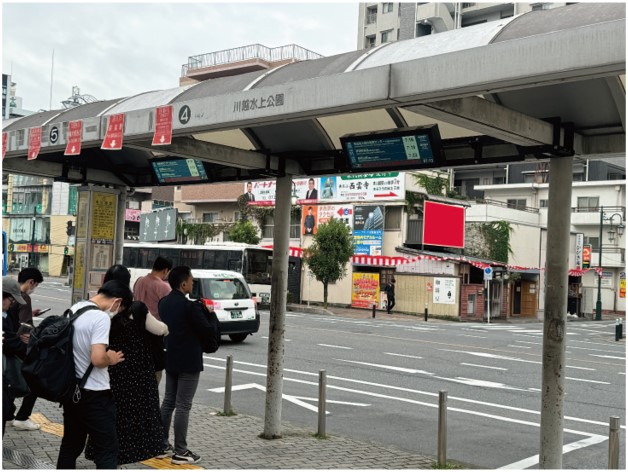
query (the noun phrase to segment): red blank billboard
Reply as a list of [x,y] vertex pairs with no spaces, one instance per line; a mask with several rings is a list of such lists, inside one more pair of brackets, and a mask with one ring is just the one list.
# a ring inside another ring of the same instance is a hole
[[423,236],[423,244],[429,245],[464,248],[465,230],[465,211],[464,207],[433,202],[425,200],[424,205]]

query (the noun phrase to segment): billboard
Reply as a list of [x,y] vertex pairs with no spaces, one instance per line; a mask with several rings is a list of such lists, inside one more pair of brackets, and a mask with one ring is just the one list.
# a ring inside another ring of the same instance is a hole
[[582,269],[586,269],[590,268],[591,260],[592,246],[590,245],[583,245],[582,267]]
[[382,254],[383,235],[384,225],[384,205],[358,205],[354,206],[353,227],[354,254],[359,255],[367,255],[376,256]]
[[171,241],[176,240],[177,211],[174,207],[166,210],[160,210],[140,215],[140,242],[154,242]]
[[463,206],[451,205],[429,201],[424,201],[423,244],[429,245],[451,247],[464,248],[465,232],[465,210]]
[[371,308],[374,304],[379,306],[379,294],[380,290],[379,273],[353,273],[352,280],[352,296],[351,303],[352,307],[361,308]]

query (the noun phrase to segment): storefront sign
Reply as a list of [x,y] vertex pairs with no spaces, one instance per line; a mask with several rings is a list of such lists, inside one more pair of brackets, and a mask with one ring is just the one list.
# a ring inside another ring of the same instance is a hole
[[582,267],[582,269],[586,269],[590,268],[591,259],[591,255],[592,249],[591,245],[583,245]]
[[379,305],[379,293],[380,291],[379,274],[367,273],[354,273],[352,279],[352,307],[361,308],[371,308],[374,304]]
[[581,233],[576,234],[575,257],[575,263],[576,269],[581,269],[582,267],[583,252],[584,240],[584,235],[585,234]]
[[614,285],[613,280],[613,272],[611,271],[603,271],[602,273],[601,286],[606,287],[611,287],[611,289]]
[[140,223],[140,220],[141,210],[133,209],[126,209],[125,212],[125,221],[136,222]]
[[449,304],[451,305],[456,304],[457,283],[457,279],[453,278],[438,278],[434,277],[433,298],[433,304]]
[[619,298],[626,298],[626,283],[625,272],[620,272],[619,289]]
[[[356,174],[333,177],[334,181],[337,186],[334,199],[340,201],[383,201],[404,199],[405,195],[404,174],[399,172],[378,172],[374,173]],[[321,180],[323,190],[327,184],[324,176]]]

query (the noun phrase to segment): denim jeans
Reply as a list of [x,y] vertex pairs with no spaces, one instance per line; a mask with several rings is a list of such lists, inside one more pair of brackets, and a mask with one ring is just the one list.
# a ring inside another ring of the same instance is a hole
[[57,469],[76,469],[76,460],[84,450],[88,434],[89,434],[94,445],[94,461],[98,469],[117,469],[118,443],[116,429],[116,413],[114,400],[111,390],[98,391],[81,390],[80,402],[74,404],[71,400],[63,404],[64,412],[64,432],[57,463]]
[[161,408],[161,416],[165,433],[164,444],[166,448],[169,443],[169,431],[173,413],[176,409],[174,420],[174,449],[176,454],[183,454],[188,450],[187,443],[187,435],[189,419],[189,412],[192,406],[194,396],[196,392],[200,376],[200,372],[190,373],[175,373],[166,371],[166,383],[164,399]]

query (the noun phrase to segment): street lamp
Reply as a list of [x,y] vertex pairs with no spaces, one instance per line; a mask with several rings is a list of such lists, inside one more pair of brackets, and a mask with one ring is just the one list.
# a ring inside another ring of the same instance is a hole
[[611,230],[608,231],[608,238],[610,242],[615,242],[615,231],[613,231],[613,220],[616,216],[619,218],[620,222],[617,228],[617,234],[620,238],[623,235],[625,227],[623,223],[623,216],[619,213],[615,213],[608,217],[604,217],[604,207],[601,207],[600,220],[599,245],[599,262],[598,266],[601,270],[598,274],[598,288],[595,320],[599,321],[602,320],[601,282],[602,276],[601,268],[602,270],[602,247],[603,229],[604,221],[608,221],[611,225]]

